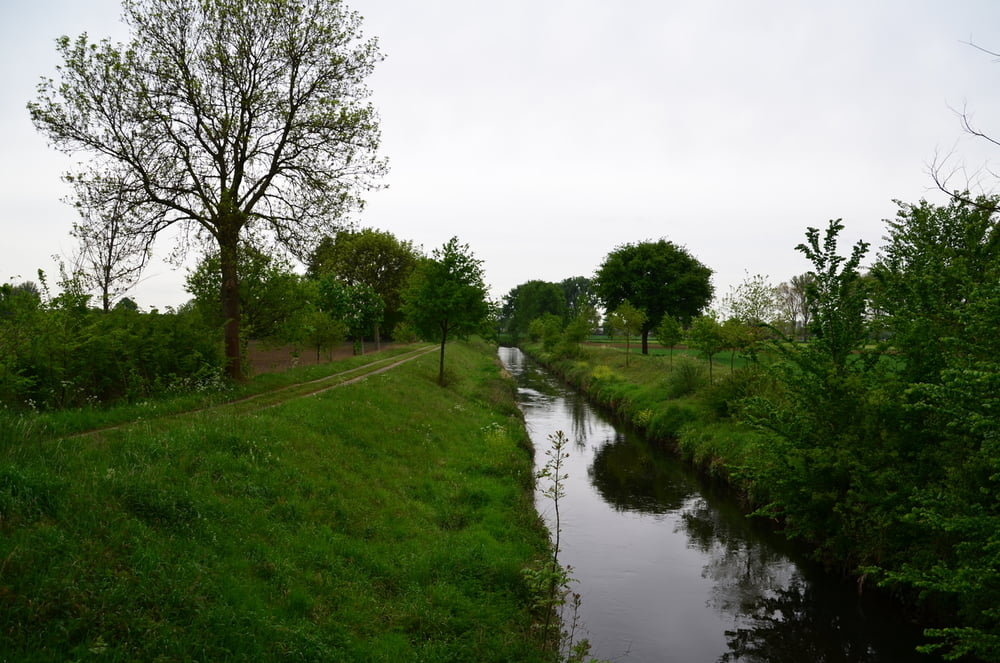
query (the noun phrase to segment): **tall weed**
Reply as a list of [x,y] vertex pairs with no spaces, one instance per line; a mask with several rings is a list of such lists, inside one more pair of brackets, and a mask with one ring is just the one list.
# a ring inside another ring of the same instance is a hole
[[687,356],[680,356],[674,361],[671,369],[664,381],[667,393],[670,398],[679,398],[692,395],[700,390],[708,381],[708,374],[704,362]]

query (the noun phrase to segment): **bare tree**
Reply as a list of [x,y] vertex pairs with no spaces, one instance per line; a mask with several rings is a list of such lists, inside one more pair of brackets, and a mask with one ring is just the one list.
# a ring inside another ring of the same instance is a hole
[[57,40],[62,61],[58,81],[42,79],[36,100],[28,105],[35,126],[65,153],[89,153],[91,166],[70,176],[82,183],[118,179],[120,196],[132,214],[125,218],[124,233],[151,238],[176,223],[194,227],[194,235],[216,245],[220,255],[227,369],[230,377],[241,379],[240,318],[237,261],[241,235],[266,235],[301,257],[361,203],[357,192],[374,186],[387,167],[376,155],[379,138],[377,117],[364,82],[380,58],[376,40],[362,38],[359,15],[347,10],[339,0],[124,0],[124,20],[133,35],[129,44],[90,43],[85,35]]
[[99,291],[104,312],[109,312],[113,299],[122,296],[137,283],[150,256],[150,244],[152,237],[144,233],[137,233],[134,229],[143,226],[128,218],[131,212],[128,199],[123,191],[124,179],[114,178],[109,181],[91,180],[85,183],[76,182],[76,205],[81,215],[81,221],[74,224],[72,233],[80,242],[78,262],[85,283]]
[[789,282],[783,282],[777,287],[778,301],[783,315],[790,320],[793,335],[801,320],[802,340],[808,340],[808,327],[811,317],[811,305],[808,295],[809,284],[813,281],[814,276],[811,272],[792,277]]
[[[937,188],[949,196],[954,200],[993,212],[997,210],[996,205],[990,202],[996,199],[994,196],[977,194],[972,192],[990,194],[990,187],[984,185],[984,179],[1000,180],[1000,174],[985,165],[970,171],[964,163],[956,163],[953,159],[954,149],[946,154],[936,153],[929,167],[930,174]],[[973,120],[967,106],[963,106],[962,110],[954,110],[965,133],[996,147],[1000,147],[1000,140],[982,129]],[[965,42],[970,46],[994,58],[1000,59],[1000,54],[982,47],[972,42]],[[956,189],[954,181],[958,177],[965,181]]]

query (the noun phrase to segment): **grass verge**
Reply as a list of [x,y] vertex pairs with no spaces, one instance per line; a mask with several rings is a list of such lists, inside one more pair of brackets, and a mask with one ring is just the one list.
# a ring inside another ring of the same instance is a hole
[[120,428],[81,437],[15,440],[6,435],[0,450],[0,661],[537,661],[541,656],[531,628],[528,593],[520,570],[546,554],[547,538],[532,507],[530,447],[515,405],[512,385],[500,376],[491,347],[455,343],[449,347],[450,385],[438,388],[434,353],[359,382],[257,411],[209,410],[183,417],[140,420]]
[[540,345],[527,345],[524,350],[619,417],[645,432],[650,439],[668,445],[710,477],[723,481],[739,492],[749,508],[767,502],[767,489],[758,480],[776,461],[762,433],[730,417],[731,410],[751,391],[764,388],[762,373],[744,362],[744,366],[715,365],[714,378],[709,375],[708,362],[685,353],[641,355],[633,353],[626,367],[625,352],[605,346],[583,346],[574,357],[558,357],[544,352]]

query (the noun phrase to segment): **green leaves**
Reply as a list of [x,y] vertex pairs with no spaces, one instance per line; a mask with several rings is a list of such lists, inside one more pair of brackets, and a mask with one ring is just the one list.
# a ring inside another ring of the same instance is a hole
[[646,242],[619,246],[606,256],[595,277],[595,290],[608,310],[614,310],[627,300],[646,313],[646,319],[641,328],[644,354],[648,350],[646,342],[649,332],[666,313],[685,321],[699,314],[712,298],[713,290],[710,279],[712,270],[702,264],[683,248],[663,239],[656,242]]
[[[301,257],[346,214],[360,205],[359,192],[375,187],[387,164],[376,156],[380,132],[364,81],[381,58],[375,41],[362,38],[359,15],[345,11],[337,0],[127,0],[123,15],[132,35],[128,44],[91,43],[86,36],[60,39],[57,46],[63,61],[56,79],[40,82],[37,99],[28,105],[35,126],[61,151],[85,154],[84,169],[70,176],[85,189],[97,182],[120,182],[123,207],[143,219],[129,231],[143,235],[145,248],[159,232],[174,224],[189,225],[215,239],[223,256],[236,254],[238,244],[249,232],[266,236]],[[239,305],[236,287],[227,287],[223,317],[227,318],[227,358],[232,377],[239,378]]]
[[487,290],[483,278],[482,261],[475,258],[467,244],[460,244],[457,237],[453,237],[442,247],[433,251],[432,257],[419,263],[403,296],[405,314],[418,333],[427,340],[437,340],[441,343],[439,382],[444,382],[444,350],[449,336],[462,337],[482,331],[490,313]]
[[819,230],[813,227],[807,228],[807,243],[799,244],[796,249],[804,254],[813,264],[812,279],[807,287],[808,298],[810,302],[815,343],[838,370],[843,370],[846,366],[848,356],[866,340],[868,333],[865,316],[867,310],[866,287],[860,273],[860,264],[869,247],[868,243],[860,241],[855,244],[848,259],[837,254],[838,237],[844,226],[839,219],[830,221],[824,235],[822,247],[819,242]]

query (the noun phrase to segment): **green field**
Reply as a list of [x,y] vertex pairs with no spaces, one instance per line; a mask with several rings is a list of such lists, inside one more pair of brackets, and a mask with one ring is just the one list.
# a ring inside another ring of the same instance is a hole
[[[424,355],[385,372],[308,397],[293,387],[280,396],[187,414],[158,417],[155,403],[133,412],[133,420],[117,428],[74,437],[43,432],[73,429],[69,419],[5,418],[0,457],[0,661],[533,661],[543,659],[532,628],[531,601],[521,571],[546,554],[547,537],[531,504],[532,453],[513,399],[513,385],[502,377],[491,346],[453,343],[448,350],[449,382],[445,388],[435,385],[437,354]],[[336,363],[264,382],[316,379],[318,369],[334,374],[344,368]],[[123,418],[106,413],[104,422]]]

